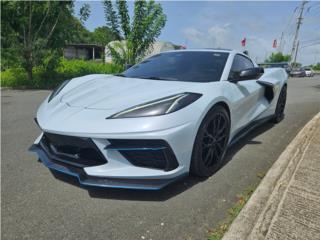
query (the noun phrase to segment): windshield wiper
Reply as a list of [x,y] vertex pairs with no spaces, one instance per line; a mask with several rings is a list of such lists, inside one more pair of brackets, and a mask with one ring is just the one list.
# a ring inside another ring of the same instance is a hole
[[137,78],[144,79],[159,80],[175,81],[177,81],[177,79],[175,78],[160,77],[154,76],[148,76],[144,77],[138,76],[127,76],[124,74],[120,73],[118,74],[114,74],[114,76],[124,77],[129,78]]
[[114,76],[125,77],[126,77],[124,74],[120,73],[118,74],[114,74]]
[[159,80],[163,80],[174,81],[178,80],[176,78],[172,78],[162,77],[152,76],[149,76],[145,77],[137,77],[140,78],[144,79]]

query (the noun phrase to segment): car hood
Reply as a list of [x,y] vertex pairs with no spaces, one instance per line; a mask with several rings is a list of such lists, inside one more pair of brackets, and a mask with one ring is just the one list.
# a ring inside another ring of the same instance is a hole
[[[143,103],[179,93],[188,92],[201,92],[201,89],[205,83],[171,81],[153,80],[145,79],[129,78],[114,76],[106,76],[100,75],[96,77],[80,84],[62,94],[60,101],[67,104],[69,107],[75,107],[93,109],[122,110]],[[78,81],[77,79],[72,81]]]

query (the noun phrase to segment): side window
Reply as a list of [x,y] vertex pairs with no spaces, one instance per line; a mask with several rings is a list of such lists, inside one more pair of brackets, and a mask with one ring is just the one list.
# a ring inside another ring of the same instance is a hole
[[253,68],[254,66],[251,60],[246,57],[245,57],[241,55],[236,55],[234,58],[232,66],[230,71],[229,78],[230,79],[236,79],[238,75],[241,71],[246,69]]

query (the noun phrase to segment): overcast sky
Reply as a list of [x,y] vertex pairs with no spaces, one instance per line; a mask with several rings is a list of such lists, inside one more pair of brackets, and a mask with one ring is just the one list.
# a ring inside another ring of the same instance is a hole
[[[284,44],[283,51],[287,54],[291,52],[292,43],[298,10],[294,11],[301,3],[297,1],[283,2],[279,1],[259,2],[242,2],[188,1],[161,1],[162,6],[167,17],[167,22],[159,38],[159,40],[185,45],[189,48],[207,48],[214,47],[238,49],[244,49],[240,43],[243,38],[247,39],[246,48],[250,54],[257,62],[261,62],[272,52],[276,51],[272,46],[273,40],[277,39],[279,45],[281,33],[284,32]],[[304,17],[299,37],[301,49],[298,55],[298,62],[302,62],[304,65],[313,64],[320,61],[320,1],[309,1],[306,6]],[[97,27],[105,25],[103,6],[100,1],[90,1],[91,11],[91,15],[85,25],[91,31]],[[75,6],[76,14],[84,2],[76,2]],[[130,14],[132,14],[133,2],[129,2]]]

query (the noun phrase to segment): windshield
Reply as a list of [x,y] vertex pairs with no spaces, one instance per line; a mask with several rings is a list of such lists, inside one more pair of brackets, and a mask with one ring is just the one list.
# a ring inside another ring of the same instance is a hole
[[138,78],[158,80],[176,81],[195,82],[208,82],[219,81],[229,54],[224,52],[218,52],[184,51],[179,52],[175,52],[161,53],[153,56],[130,68],[121,74],[120,76],[132,78]]

